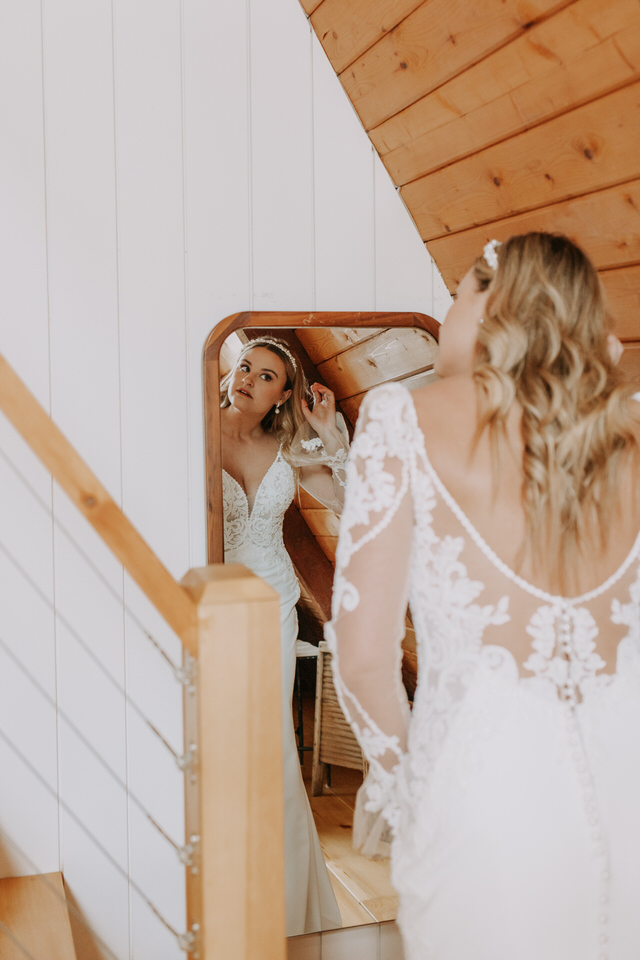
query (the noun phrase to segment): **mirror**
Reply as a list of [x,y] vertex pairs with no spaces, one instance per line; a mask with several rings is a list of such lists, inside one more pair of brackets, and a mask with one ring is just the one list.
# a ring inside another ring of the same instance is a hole
[[[296,766],[300,761],[317,829],[344,926],[395,919],[397,900],[390,881],[389,860],[364,858],[352,849],[350,830],[356,793],[363,776],[363,758],[357,743],[338,706],[330,669],[330,656],[321,644],[323,624],[330,616],[333,569],[339,524],[339,518],[301,486],[284,519],[284,542],[301,588],[297,608],[299,636],[296,678],[293,703],[297,743],[292,740]],[[321,381],[335,393],[337,410],[344,416],[350,436],[357,421],[358,409],[369,388],[390,381],[402,381],[411,390],[434,378],[433,367],[437,353],[438,323],[427,315],[376,313],[287,314],[246,312],[228,317],[214,328],[207,341],[204,356],[208,542],[209,562],[223,561],[223,453],[221,440],[220,383],[248,342],[264,335],[283,339],[300,364],[309,382]],[[402,671],[410,698],[415,690],[417,662],[413,629],[408,618]]]

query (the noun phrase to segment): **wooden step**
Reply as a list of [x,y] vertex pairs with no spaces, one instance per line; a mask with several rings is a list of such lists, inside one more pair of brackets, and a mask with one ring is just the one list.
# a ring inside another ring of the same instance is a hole
[[318,960],[326,957],[332,960],[404,960],[404,953],[399,930],[395,922],[391,921],[363,926],[349,927],[289,938],[287,942],[287,960]]
[[37,960],[77,960],[72,935],[62,875],[60,872],[0,880],[0,960],[23,960],[30,956]]

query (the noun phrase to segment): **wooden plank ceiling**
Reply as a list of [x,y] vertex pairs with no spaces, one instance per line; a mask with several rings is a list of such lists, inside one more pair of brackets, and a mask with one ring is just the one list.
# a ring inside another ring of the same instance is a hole
[[632,0],[428,0],[300,0],[319,39],[372,142],[402,196],[421,235],[452,291],[488,239],[534,230],[563,232],[580,244],[600,270],[617,333],[627,346],[623,363],[636,375],[640,372],[640,1]]

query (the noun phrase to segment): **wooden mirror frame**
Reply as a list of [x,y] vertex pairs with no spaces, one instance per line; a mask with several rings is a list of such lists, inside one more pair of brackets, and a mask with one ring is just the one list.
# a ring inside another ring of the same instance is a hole
[[229,335],[238,329],[253,328],[271,329],[276,328],[295,329],[317,327],[362,327],[415,328],[424,329],[437,340],[440,324],[431,316],[420,313],[360,312],[306,312],[246,311],[229,315],[215,326],[206,340],[203,357],[204,401],[204,431],[206,475],[207,521],[207,551],[209,563],[221,563],[224,559],[224,544],[222,502],[222,457],[219,395],[220,373],[220,353],[222,345]]

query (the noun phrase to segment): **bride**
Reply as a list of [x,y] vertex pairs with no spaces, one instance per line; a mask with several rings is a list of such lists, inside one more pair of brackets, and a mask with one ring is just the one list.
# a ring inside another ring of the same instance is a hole
[[291,703],[295,671],[295,649],[298,630],[295,606],[301,591],[290,559],[285,549],[282,532],[284,514],[294,497],[297,480],[318,500],[337,512],[341,510],[348,439],[343,421],[336,418],[334,394],[318,382],[312,386],[313,406],[308,403],[305,378],[298,361],[283,341],[268,336],[250,341],[241,352],[233,370],[221,383],[221,411],[225,562],[241,563],[272,585],[281,595],[281,616],[285,830],[286,936],[341,926],[341,918],[323,858],[301,774],[294,732]]
[[[636,960],[640,955],[640,829],[640,498],[636,490],[640,463],[640,407],[613,362],[607,316],[597,273],[585,255],[565,237],[531,234],[489,244],[462,281],[441,331],[436,383],[410,394],[400,385],[389,384],[368,394],[351,451],[337,559],[333,619],[328,631],[340,700],[371,764],[357,807],[358,841],[371,852],[388,824],[392,831],[392,869],[407,960]],[[410,712],[399,669],[407,598],[418,638],[419,682]]]

